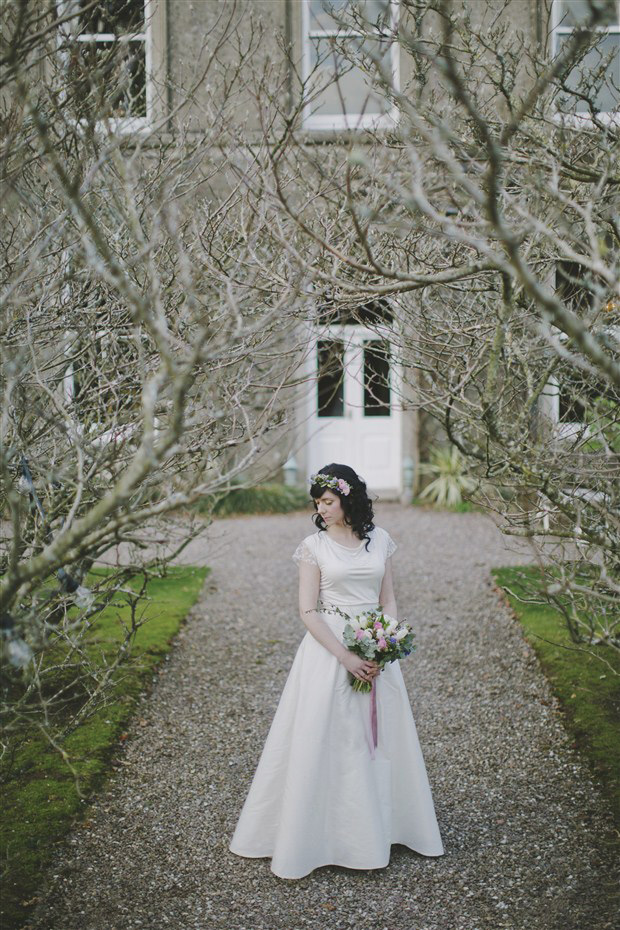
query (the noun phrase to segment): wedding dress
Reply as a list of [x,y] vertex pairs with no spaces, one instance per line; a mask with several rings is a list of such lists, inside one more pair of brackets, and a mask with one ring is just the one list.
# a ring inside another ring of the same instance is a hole
[[[297,651],[229,847],[232,852],[243,857],[272,857],[271,870],[280,878],[297,879],[328,863],[355,869],[384,868],[389,862],[391,844],[402,844],[426,856],[441,856],[444,852],[424,762],[399,661],[388,664],[376,679],[377,745],[375,749],[370,716],[370,694],[354,692],[343,664],[307,631]],[[307,536],[292,555],[296,562],[309,561],[319,566],[321,575],[319,601],[321,606],[336,606],[350,616],[377,606],[386,560],[397,548],[387,532],[378,527],[369,532],[370,540],[352,549],[336,542],[323,530]],[[339,640],[347,620],[337,614],[318,611]],[[415,662],[415,652],[404,661]]]

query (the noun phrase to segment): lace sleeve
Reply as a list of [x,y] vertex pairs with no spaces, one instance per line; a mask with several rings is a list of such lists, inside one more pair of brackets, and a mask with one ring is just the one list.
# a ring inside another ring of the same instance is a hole
[[396,544],[392,539],[390,535],[386,533],[386,537],[387,537],[386,541],[387,545],[386,550],[386,558],[389,558],[398,548]]
[[315,565],[319,565],[315,555],[311,550],[305,539],[298,546],[292,556],[293,559],[298,565],[301,561]]

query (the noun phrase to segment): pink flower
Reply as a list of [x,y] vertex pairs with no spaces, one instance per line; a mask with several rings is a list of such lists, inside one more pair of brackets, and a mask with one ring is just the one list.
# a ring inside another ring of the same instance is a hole
[[360,640],[362,638],[364,638],[364,631],[360,629],[359,628],[356,632],[355,636],[357,640]]
[[338,479],[337,483],[338,487],[342,494],[346,496],[350,493],[350,485],[343,479]]
[[374,628],[377,630],[381,630],[382,632],[383,628],[382,624],[380,621],[376,621],[374,624]]
[[381,637],[378,641],[378,647],[380,650],[384,650],[387,648],[387,644],[385,638]]

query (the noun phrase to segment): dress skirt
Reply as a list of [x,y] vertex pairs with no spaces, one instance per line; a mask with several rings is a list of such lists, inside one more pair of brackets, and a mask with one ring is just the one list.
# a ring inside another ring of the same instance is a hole
[[[353,691],[345,667],[307,631],[298,648],[229,847],[232,852],[243,857],[271,857],[271,870],[282,879],[299,879],[320,866],[331,864],[357,869],[374,869],[388,866],[391,844],[402,844],[425,856],[441,856],[444,852],[425,766],[399,661],[387,665],[376,680],[378,746],[374,750],[370,717],[370,695]],[[335,633],[341,634],[342,623],[335,619],[329,623]]]

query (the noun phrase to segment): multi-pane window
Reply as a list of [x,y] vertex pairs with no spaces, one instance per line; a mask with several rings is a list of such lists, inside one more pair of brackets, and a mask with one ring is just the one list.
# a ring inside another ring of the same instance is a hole
[[[620,443],[619,412],[620,397],[616,388],[603,379],[598,379],[586,371],[561,363],[550,382],[546,397],[550,400],[551,414],[557,425],[557,435],[575,441],[594,438],[590,444],[590,449],[597,448],[596,435],[605,436],[609,445]],[[594,281],[585,268],[572,261],[560,261],[556,267],[555,284],[556,293],[569,308],[582,319],[591,315],[604,297],[597,297]],[[614,306],[611,300],[604,304],[602,325],[607,324],[607,317],[612,317]],[[565,342],[567,338],[560,334],[560,341]]]
[[[388,88],[397,86],[397,44],[393,39],[397,14],[397,0],[302,0],[303,53],[305,88],[304,124],[308,128],[325,129],[378,127],[394,125],[396,113]],[[376,81],[377,68],[383,79]]]
[[373,327],[384,325],[389,326],[393,321],[393,315],[388,303],[383,297],[363,304],[349,307],[339,302],[338,303],[326,298],[318,309],[317,314],[317,321],[331,325],[359,325]]
[[147,30],[149,7],[153,0],[97,0],[94,6],[92,0],[67,0],[64,10],[78,13],[71,21],[71,33],[69,43],[69,83],[78,117],[96,120],[109,119],[128,121],[134,124],[145,120],[148,114],[147,84],[148,54]]
[[142,388],[141,379],[152,358],[152,349],[144,333],[138,346],[135,328],[128,311],[114,297],[112,293],[95,282],[83,282],[74,295],[77,308],[66,333],[66,358],[68,363],[65,371],[64,386],[66,400],[71,404],[75,416],[88,436],[99,435],[104,431],[123,429],[140,415]]
[[[575,113],[588,115],[590,108],[587,99],[579,99],[580,95],[591,99],[596,109],[604,114],[617,112],[620,108],[620,0],[609,0],[609,8],[613,17],[603,26],[597,27],[593,43],[569,74],[566,82],[569,88],[576,92]],[[553,0],[552,53],[557,54],[574,31],[588,22],[592,6],[585,0]],[[600,80],[595,79],[600,73]]]

